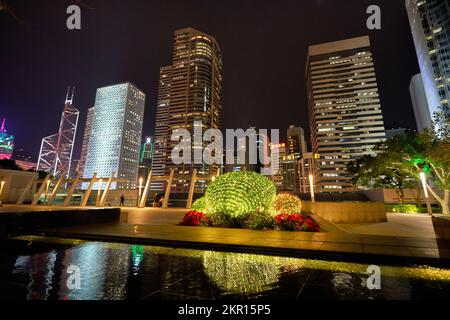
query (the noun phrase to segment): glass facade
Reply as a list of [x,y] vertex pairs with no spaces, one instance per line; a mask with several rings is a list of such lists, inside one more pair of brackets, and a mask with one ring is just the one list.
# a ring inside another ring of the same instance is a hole
[[[110,177],[113,172],[121,181],[112,183],[111,189],[133,189],[137,187],[138,173],[140,150],[145,103],[145,94],[130,83],[126,83],[100,88],[97,91],[95,106],[85,168],[83,178],[92,178],[95,172],[98,177]],[[87,188],[87,183],[83,183],[83,189]],[[99,188],[95,184],[94,189]],[[104,182],[103,189],[106,183]]]
[[[417,123],[420,130],[430,125],[434,113],[442,106],[448,110],[450,95],[450,0],[406,0],[406,5],[419,63],[423,85],[426,96],[426,105],[423,103],[417,106],[417,99],[413,98]],[[426,109],[427,117],[422,116],[419,108]],[[415,89],[422,86],[415,85]]]
[[[223,84],[222,71],[222,57],[220,48],[215,38],[192,28],[176,30],[174,38],[172,65],[161,68],[160,77],[157,112],[155,130],[155,150],[152,168],[155,175],[168,175],[171,169],[175,169],[179,175],[190,175],[195,168],[200,175],[214,174],[217,170],[216,166],[204,164],[192,164],[174,165],[170,157],[172,150],[177,143],[169,140],[173,130],[181,128],[187,129],[194,138],[194,122],[201,121],[203,126],[202,131],[209,129],[221,129],[222,119],[222,88]],[[177,185],[173,188],[173,192],[187,192],[189,184],[181,179],[177,179]],[[204,191],[206,187],[206,182],[200,181],[195,185],[198,192]],[[153,183],[153,189],[162,190],[162,183]],[[207,146],[193,145],[193,150]]]

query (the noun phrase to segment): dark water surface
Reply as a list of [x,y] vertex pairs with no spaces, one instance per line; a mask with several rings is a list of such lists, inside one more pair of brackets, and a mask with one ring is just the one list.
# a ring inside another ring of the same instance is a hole
[[[0,299],[35,299],[90,300],[155,299],[251,299],[259,298],[293,300],[298,299],[380,300],[403,299],[450,299],[450,269],[441,269],[424,266],[403,267],[381,266],[381,290],[371,290],[367,289],[367,264],[362,264],[258,255],[160,247],[83,241],[37,237],[21,237],[22,241],[27,244],[24,249],[14,248],[0,251]],[[74,288],[75,280],[69,272],[74,268],[80,271],[80,289]]]

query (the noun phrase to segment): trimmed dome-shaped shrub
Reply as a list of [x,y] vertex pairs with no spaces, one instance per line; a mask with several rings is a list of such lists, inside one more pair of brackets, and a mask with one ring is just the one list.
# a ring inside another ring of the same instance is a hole
[[192,206],[192,210],[200,212],[207,213],[206,201],[205,197],[201,197],[194,202]]
[[276,188],[272,181],[266,177],[254,172],[232,172],[220,176],[212,183],[208,187],[205,195],[208,212],[212,214],[219,213],[228,215],[232,218],[238,218],[250,213],[270,211],[276,195]]
[[293,214],[302,212],[301,211],[302,205],[301,199],[296,196],[288,193],[281,193],[276,196],[273,206],[276,212],[279,213]]

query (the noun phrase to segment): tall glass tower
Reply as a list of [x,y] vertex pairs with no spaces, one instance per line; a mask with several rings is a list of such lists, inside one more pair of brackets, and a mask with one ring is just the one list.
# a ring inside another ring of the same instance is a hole
[[[92,121],[92,127],[90,136],[86,161],[83,178],[91,178],[96,172],[98,177],[109,177],[113,171],[117,177],[123,180],[119,182],[115,182],[111,185],[111,189],[133,189],[137,187],[140,150],[145,103],[145,94],[131,83],[124,83],[97,89],[95,105],[95,109]],[[83,183],[83,189],[87,188],[87,183]],[[96,184],[93,188],[99,188]]]
[[[418,127],[420,131],[430,126],[434,113],[439,110],[440,106],[448,109],[450,96],[450,0],[406,0],[406,6],[411,27],[421,73],[413,78],[411,84],[411,93]],[[426,99],[420,99],[421,92],[425,92]],[[421,77],[422,83],[418,83],[418,77]]]
[[[158,175],[168,175],[171,169],[176,169],[178,174],[190,175],[195,168],[200,175],[212,173],[216,167],[204,164],[192,164],[174,165],[170,157],[172,149],[178,143],[170,141],[170,137],[174,129],[184,128],[188,130],[194,138],[194,122],[202,121],[202,133],[208,129],[221,129],[222,119],[222,88],[223,84],[222,71],[222,58],[219,46],[215,38],[192,28],[187,28],[175,31],[173,50],[173,62],[171,66],[161,68],[160,75],[157,112],[155,130],[155,150],[153,162],[153,174]],[[188,183],[177,178],[178,183],[175,192],[182,192],[187,190]],[[199,190],[207,185],[200,180],[197,186]],[[194,145],[193,150],[201,148],[205,146]],[[154,184],[154,188],[162,186]]]
[[37,167],[37,171],[44,171],[50,173],[56,177],[63,177],[67,178],[70,176],[72,161],[72,156],[75,140],[79,116],[79,112],[73,105],[74,89],[73,87],[71,97],[69,100],[69,89],[67,93],[65,104],[62,114],[58,133],[45,137],[42,140]]

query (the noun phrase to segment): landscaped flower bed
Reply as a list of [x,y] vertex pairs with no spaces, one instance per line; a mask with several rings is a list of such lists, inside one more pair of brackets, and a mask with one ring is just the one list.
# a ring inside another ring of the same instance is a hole
[[204,213],[196,211],[189,211],[185,216],[180,224],[180,225],[185,226],[196,226],[194,227],[201,226],[211,226],[211,222],[210,221]]
[[294,231],[315,232],[320,232],[320,227],[312,218],[307,216],[303,214],[280,214],[275,216],[276,224],[275,222],[276,227],[283,231]]
[[201,226],[235,228],[242,228],[256,230],[273,230],[305,232],[320,232],[320,227],[311,217],[301,211],[302,206],[299,198],[288,193],[281,193],[277,195],[275,186],[271,180],[254,172],[233,172],[218,177],[208,188],[204,197],[195,201],[190,212],[186,214],[180,225],[187,226]]

